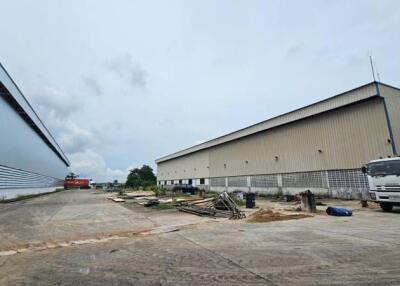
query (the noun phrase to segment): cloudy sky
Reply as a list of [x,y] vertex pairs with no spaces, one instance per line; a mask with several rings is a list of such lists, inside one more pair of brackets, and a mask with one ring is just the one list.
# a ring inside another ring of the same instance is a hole
[[383,82],[400,87],[400,1],[233,1],[137,1],[127,0],[104,1],[2,0],[0,23],[0,60],[22,90],[56,138],[72,163],[72,170],[99,181],[117,179],[124,182],[128,169],[147,163],[155,167],[154,160],[175,151],[280,114],[366,83],[372,80],[368,55],[372,54],[377,69]]

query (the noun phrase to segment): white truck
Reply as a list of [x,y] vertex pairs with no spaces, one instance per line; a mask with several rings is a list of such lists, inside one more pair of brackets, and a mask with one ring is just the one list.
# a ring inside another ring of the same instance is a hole
[[372,201],[379,203],[383,211],[387,211],[388,212],[392,210],[393,206],[400,206],[400,157],[390,158],[381,159],[370,161],[367,165],[362,167],[362,172],[368,174],[369,189],[369,193]]

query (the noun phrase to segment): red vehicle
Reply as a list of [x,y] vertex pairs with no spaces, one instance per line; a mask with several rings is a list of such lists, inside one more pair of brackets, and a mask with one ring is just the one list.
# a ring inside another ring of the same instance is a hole
[[88,179],[80,179],[74,178],[76,179],[65,179],[64,182],[64,189],[77,188],[85,189],[89,189],[89,183],[90,183]]

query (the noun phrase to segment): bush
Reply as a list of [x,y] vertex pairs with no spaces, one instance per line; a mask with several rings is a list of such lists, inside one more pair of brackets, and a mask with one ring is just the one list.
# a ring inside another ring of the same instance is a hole
[[159,188],[162,188],[157,186],[158,185],[151,185],[149,186],[148,186],[144,189],[147,191],[152,191],[156,192]]
[[245,200],[233,198],[231,199],[234,201],[236,205],[240,207],[240,206],[244,206],[245,204]]
[[279,190],[271,196],[274,198],[277,199],[282,199],[284,196],[284,194],[282,190]]
[[156,187],[153,191],[157,197],[160,196],[166,195],[166,190],[164,188],[160,187]]

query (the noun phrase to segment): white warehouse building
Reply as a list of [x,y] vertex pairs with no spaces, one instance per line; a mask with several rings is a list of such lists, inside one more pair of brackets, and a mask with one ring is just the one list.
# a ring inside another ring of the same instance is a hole
[[207,190],[224,191],[242,190],[263,193],[285,192],[296,193],[309,189],[314,192],[342,198],[358,198],[362,192],[368,189],[367,177],[360,171],[360,166],[376,158],[397,156],[400,145],[400,89],[383,83],[373,82],[304,107],[264,121],[163,157],[156,160],[158,185],[168,188],[177,184],[190,184]]
[[11,199],[21,195],[44,193],[53,191],[58,187],[63,186],[64,179],[68,172],[69,161],[49,131],[40,119],[30,104],[2,65],[0,64],[0,167],[0,198]]

